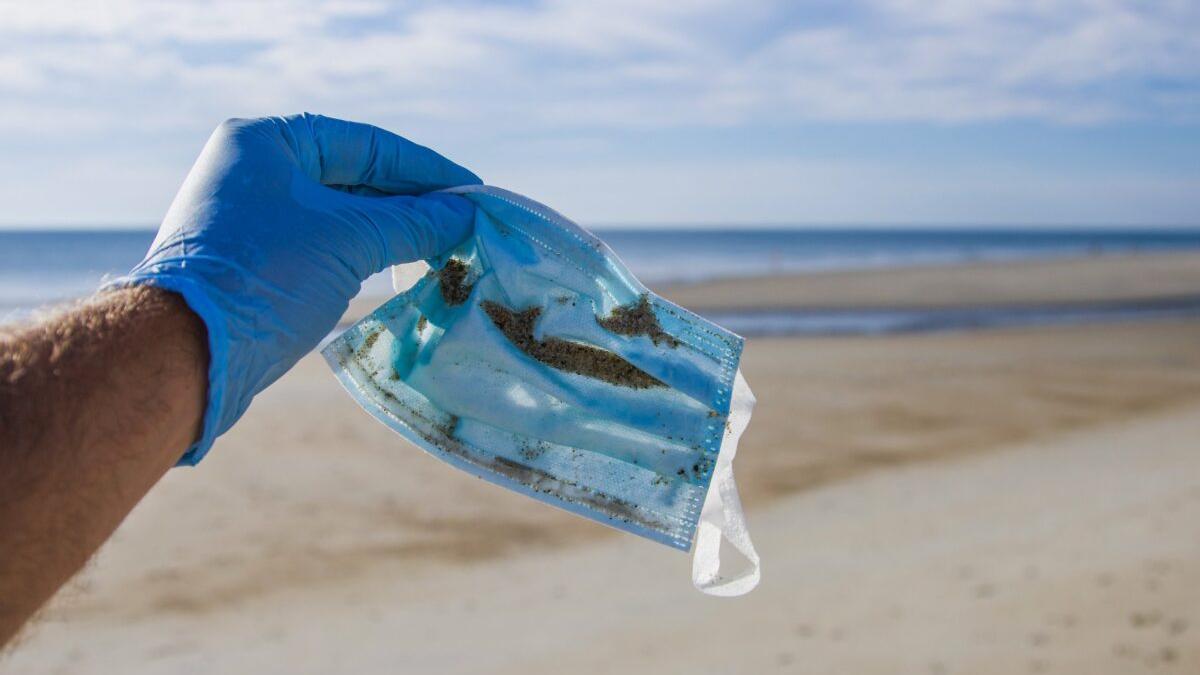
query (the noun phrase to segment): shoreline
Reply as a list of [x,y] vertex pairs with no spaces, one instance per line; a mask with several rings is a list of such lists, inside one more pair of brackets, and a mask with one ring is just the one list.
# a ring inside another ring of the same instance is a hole
[[654,290],[677,304],[696,309],[743,308],[773,309],[786,308],[859,308],[902,307],[939,308],[1020,304],[1081,303],[1200,295],[1200,252],[1173,252],[1165,253],[1124,254],[853,270],[736,278],[684,284],[667,284]]
[[[746,336],[783,335],[873,335],[927,331],[968,330],[1066,324],[1099,324],[1128,321],[1191,318],[1200,316],[1200,253],[1156,253],[1010,261],[746,277],[665,286],[653,289],[662,296]],[[369,295],[356,298],[338,324],[339,332],[387,300],[391,296]]]
[[[831,309],[938,308],[1032,304],[1040,305],[1148,300],[1200,296],[1200,252],[1159,252],[1029,260],[861,269],[730,278],[689,283],[657,285],[651,289],[673,302],[694,310],[759,310],[813,308]],[[355,298],[340,323],[352,324],[391,296],[369,293]]]

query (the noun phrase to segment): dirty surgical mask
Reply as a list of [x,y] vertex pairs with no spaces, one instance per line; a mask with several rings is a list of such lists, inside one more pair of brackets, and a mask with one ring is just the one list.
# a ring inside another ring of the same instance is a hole
[[[716,595],[739,595],[752,590],[759,580],[759,560],[746,529],[731,467],[738,440],[749,420],[755,400],[738,368],[743,339],[649,292],[598,238],[545,206],[489,185],[450,189],[477,205],[473,236],[426,268],[414,284],[410,265],[394,270],[398,294],[330,343],[322,352],[344,386],[366,410],[410,441],[455,467],[499,485],[600,522],[687,551],[695,544],[692,579],[699,590]],[[721,569],[722,538],[746,559],[736,573]]]

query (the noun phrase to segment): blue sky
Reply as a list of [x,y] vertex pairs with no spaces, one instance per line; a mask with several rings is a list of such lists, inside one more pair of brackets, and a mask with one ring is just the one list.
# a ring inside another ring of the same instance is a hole
[[701,0],[618,2],[491,3],[449,2],[246,3],[5,3],[0,12],[0,225],[151,225],[159,219],[211,129],[223,118],[309,111],[375,123],[440,150],[498,185],[528,194],[585,223],[1200,225],[1200,7],[1194,2],[891,0],[804,3]]

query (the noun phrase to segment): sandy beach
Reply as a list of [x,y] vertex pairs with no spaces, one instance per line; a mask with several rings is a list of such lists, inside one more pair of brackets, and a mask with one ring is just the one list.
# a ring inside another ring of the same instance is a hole
[[[690,556],[603,527],[471,478],[421,453],[355,407],[319,358],[311,355],[263,395],[198,468],[174,470],[133,513],[101,553],[0,661],[0,673],[356,672],[639,673],[1069,673],[1200,672],[1200,321],[1174,321],[875,337],[751,339],[742,367],[760,402],[734,467],[763,564],[763,585],[746,598],[705,598],[690,587]],[[720,282],[664,289],[669,297],[693,307],[901,306],[1068,302],[1200,295],[1200,256],[1163,255],[841,273]],[[379,300],[362,299],[350,311],[360,313]]]

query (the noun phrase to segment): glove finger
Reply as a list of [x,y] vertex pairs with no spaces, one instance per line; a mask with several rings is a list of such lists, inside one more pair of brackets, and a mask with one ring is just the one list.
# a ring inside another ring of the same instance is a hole
[[452,248],[466,238],[473,229],[474,207],[470,201],[457,195],[436,193],[419,196],[367,197],[339,192],[343,204],[342,213],[353,214],[354,220],[373,234],[373,239],[382,245],[373,262],[374,269],[366,270],[366,274],[377,272],[389,266],[434,257]]
[[351,186],[364,185],[387,194],[400,195],[413,195],[465,184],[479,184],[483,182],[475,174],[430,149],[375,126],[305,113],[286,119],[303,149],[305,137],[310,140],[309,153],[302,153],[301,163],[313,179],[327,185]]

